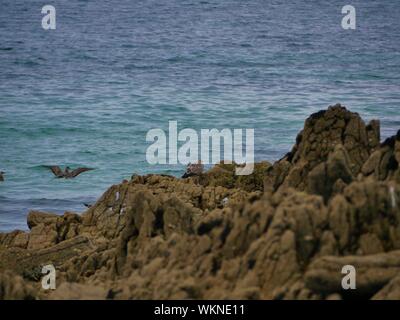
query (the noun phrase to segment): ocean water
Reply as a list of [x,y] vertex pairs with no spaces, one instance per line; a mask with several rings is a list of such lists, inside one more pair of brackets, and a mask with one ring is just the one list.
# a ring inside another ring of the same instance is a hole
[[[148,130],[154,128],[168,129],[168,120],[178,120],[178,128],[255,128],[255,159],[277,160],[289,150],[308,115],[338,102],[361,114],[364,119],[380,118],[383,138],[393,134],[400,128],[400,4],[398,0],[351,0],[357,11],[357,30],[341,29],[341,7],[349,3],[345,1],[212,0],[130,1],[51,0],[57,11],[57,30],[44,31],[41,26],[43,1],[0,0],[0,170],[6,171],[6,181],[0,184],[0,231],[26,228],[26,214],[32,209],[61,213],[67,210],[79,212],[84,210],[83,202],[91,203],[111,185],[136,173],[165,173],[180,175],[183,168],[179,165],[152,166],[146,162],[145,153],[149,143],[144,139]],[[42,165],[88,166],[97,168],[72,180],[57,180]]]

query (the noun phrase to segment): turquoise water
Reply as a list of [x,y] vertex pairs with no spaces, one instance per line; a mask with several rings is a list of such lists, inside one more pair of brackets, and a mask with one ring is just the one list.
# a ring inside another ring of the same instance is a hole
[[[347,32],[341,28],[341,8],[348,2],[338,1],[255,1],[127,1],[50,1],[57,11],[57,30],[46,31],[41,28],[41,9],[43,1],[0,0],[0,170],[6,171],[6,181],[0,184],[0,231],[26,228],[26,215],[31,208],[61,213],[67,210],[84,211],[83,202],[91,203],[111,185],[136,173],[160,172],[181,175],[183,166],[151,166],[145,161],[146,133],[151,128],[168,129],[168,120],[178,120],[178,128],[255,128],[255,159],[277,160],[289,150],[306,117],[313,112],[339,102],[358,112],[366,119],[380,118],[383,137],[393,134],[400,128],[400,18],[400,4],[397,0],[373,1],[351,1],[357,11],[357,30]],[[57,180],[41,165],[95,166],[95,171],[85,173],[74,180]]]

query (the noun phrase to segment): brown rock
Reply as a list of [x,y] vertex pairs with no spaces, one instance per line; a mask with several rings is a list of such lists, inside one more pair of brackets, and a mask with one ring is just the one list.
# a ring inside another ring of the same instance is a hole
[[[131,180],[110,187],[97,202],[81,215],[68,212],[61,216],[32,211],[27,219],[31,232],[17,231],[0,235],[0,272],[11,269],[19,275],[22,288],[37,287],[41,276],[41,266],[52,263],[57,269],[57,291],[48,293],[32,292],[33,297],[48,299],[317,299],[380,298],[397,297],[398,275],[400,264],[400,173],[397,165],[400,157],[400,140],[396,135],[379,146],[379,122],[373,121],[366,126],[359,116],[338,105],[308,117],[291,152],[273,165],[266,162],[256,164],[253,175],[239,177],[234,174],[235,165],[221,163],[205,173],[185,179],[164,175],[133,176]],[[357,291],[349,292],[341,290],[342,264],[354,264],[357,269]],[[9,298],[30,296],[22,291],[10,288],[3,295]],[[5,280],[0,278],[0,291]]]
[[107,298],[108,290],[104,288],[100,285],[88,285],[73,283],[64,282],[50,295],[50,299],[55,300],[104,300]]
[[[327,161],[329,156],[335,149],[335,145],[343,145],[343,149],[340,156],[337,149],[332,165],[334,169],[335,164],[345,168],[346,176],[356,176],[372,151],[377,147],[377,141],[379,141],[379,122],[373,121],[367,127],[358,114],[349,111],[340,105],[336,105],[310,116],[305,122],[304,128],[299,134],[296,140],[296,143],[291,152],[273,166],[266,179],[266,184],[272,185],[275,191],[280,187],[293,187],[301,191],[309,189],[313,190],[319,185],[315,185],[316,176],[324,176],[324,166],[316,167]],[[311,178],[307,180],[307,176],[315,169]],[[325,193],[327,191],[322,191],[318,194]],[[311,183],[310,187],[307,182]]]
[[400,300],[400,277],[398,276],[396,277],[395,277],[386,285],[372,297],[372,300]]
[[39,225],[48,225],[55,224],[58,217],[58,215],[39,211],[30,211],[27,218],[27,223],[29,228],[31,229]]
[[334,192],[340,192],[344,187],[337,184],[342,183],[345,185],[350,183],[353,179],[352,173],[350,169],[349,158],[346,149],[341,144],[335,145],[335,147],[333,152],[329,154],[327,161],[318,165],[311,170],[307,178],[307,192],[314,194],[318,194],[322,196],[326,202],[329,200]]
[[0,273],[0,300],[33,300],[37,297],[37,293],[32,286],[28,284],[24,281],[22,277],[16,275],[9,271]]
[[[348,296],[351,295],[355,297],[370,298],[399,274],[400,268],[400,251],[394,251],[390,252],[366,256],[347,256],[343,257],[327,256],[319,258],[314,261],[309,265],[305,274],[305,281],[306,287],[315,292],[321,293],[323,295],[328,295],[334,293],[340,293]],[[356,290],[343,290],[341,283],[344,276],[341,272],[344,265],[350,265],[355,267],[356,273]]]

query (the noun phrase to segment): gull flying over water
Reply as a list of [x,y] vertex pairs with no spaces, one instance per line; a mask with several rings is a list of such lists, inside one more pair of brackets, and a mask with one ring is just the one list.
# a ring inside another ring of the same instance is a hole
[[70,167],[66,167],[64,171],[58,166],[43,166],[46,167],[48,169],[50,169],[56,177],[57,178],[66,178],[66,179],[70,178],[74,178],[80,174],[87,171],[94,170],[93,168],[86,168],[84,167],[75,169],[71,171],[71,169]]

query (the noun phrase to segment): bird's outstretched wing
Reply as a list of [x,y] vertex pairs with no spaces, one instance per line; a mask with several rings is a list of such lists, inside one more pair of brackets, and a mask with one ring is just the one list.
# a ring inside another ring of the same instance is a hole
[[74,170],[69,174],[70,178],[71,176],[72,178],[77,176],[82,173],[87,171],[94,170],[94,168],[78,168]]
[[46,168],[51,170],[56,177],[60,177],[63,176],[63,173],[60,167],[58,166],[43,166]]

